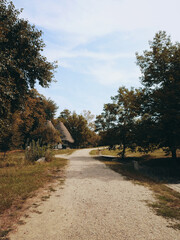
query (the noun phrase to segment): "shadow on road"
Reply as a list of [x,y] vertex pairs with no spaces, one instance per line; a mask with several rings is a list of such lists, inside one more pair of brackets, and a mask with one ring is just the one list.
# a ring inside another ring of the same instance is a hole
[[73,169],[74,170],[70,169],[67,170],[68,178],[84,179],[93,178],[98,179],[102,181],[112,181],[117,180],[115,181],[120,181],[124,180],[124,177],[108,168],[105,164],[103,164],[99,161],[96,160],[92,157],[71,157],[71,161],[73,162]]
[[142,175],[143,177],[147,177],[154,181],[167,184],[169,183],[174,184],[180,184],[180,166],[175,164],[171,163],[172,159],[153,159],[147,163],[141,164],[139,171],[134,170],[133,161],[138,159],[132,158],[128,158],[122,161],[122,160],[111,158],[106,158],[101,156],[89,157],[85,156],[83,157],[71,157],[71,161],[73,161],[74,169],[76,170],[70,170],[69,175],[70,178],[84,179],[87,178],[97,178],[103,181],[114,181],[112,180],[121,181],[128,178],[126,176],[127,171],[130,171],[131,175],[135,177]]

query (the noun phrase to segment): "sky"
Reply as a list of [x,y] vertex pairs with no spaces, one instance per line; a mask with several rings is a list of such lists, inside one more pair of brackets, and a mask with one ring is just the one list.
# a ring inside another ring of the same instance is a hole
[[20,17],[27,19],[30,23],[35,25],[38,29],[43,31],[43,39],[46,45],[42,54],[51,62],[58,61],[58,67],[55,73],[56,82],[51,84],[49,88],[42,88],[37,85],[38,91],[46,97],[52,99],[59,107],[57,115],[66,108],[79,114],[84,110],[90,110],[95,116],[102,112],[104,104],[111,101],[110,97],[116,95],[119,87],[124,86],[128,88],[133,87],[137,88],[141,86],[139,78],[141,74],[139,68],[136,64],[135,52],[142,54],[144,50],[149,49],[148,41],[153,39],[156,33],[161,30],[165,31],[170,35],[173,42],[180,41],[180,13],[179,15],[180,4],[180,0],[13,0],[14,5],[18,9],[24,8]]

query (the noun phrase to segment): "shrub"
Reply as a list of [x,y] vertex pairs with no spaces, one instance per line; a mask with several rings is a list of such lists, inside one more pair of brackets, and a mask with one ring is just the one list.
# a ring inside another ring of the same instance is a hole
[[53,160],[54,155],[52,151],[53,150],[47,149],[45,153],[45,161],[49,162]]
[[28,161],[34,162],[38,160],[39,158],[44,157],[45,157],[47,150],[48,147],[46,146],[40,146],[39,140],[36,142],[33,140],[27,148],[26,146],[25,157]]

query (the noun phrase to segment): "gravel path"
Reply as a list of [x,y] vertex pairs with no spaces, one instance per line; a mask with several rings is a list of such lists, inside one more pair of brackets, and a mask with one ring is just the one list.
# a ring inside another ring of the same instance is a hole
[[30,217],[25,220],[26,224],[18,227],[17,232],[11,233],[10,238],[12,240],[77,240],[179,240],[180,236],[179,231],[168,227],[169,223],[161,217],[155,215],[152,211],[146,204],[145,200],[153,200],[151,191],[140,185],[135,185],[130,181],[125,180],[122,176],[109,169],[102,163],[93,159],[88,154],[90,150],[86,149],[76,151],[69,157],[70,161],[67,171],[67,178],[63,190],[60,186],[55,193],[54,191],[51,196],[47,201],[42,203],[36,210],[42,214],[30,213]]

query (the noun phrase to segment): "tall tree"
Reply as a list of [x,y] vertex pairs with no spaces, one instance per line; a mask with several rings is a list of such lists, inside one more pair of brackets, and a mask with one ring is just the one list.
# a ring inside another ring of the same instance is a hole
[[134,134],[134,130],[136,121],[136,117],[139,116],[140,110],[140,106],[141,99],[143,95],[143,91],[141,90],[133,89],[129,90],[124,87],[119,88],[117,96],[110,98],[114,101],[111,103],[105,104],[103,112],[100,117],[99,115],[95,121],[98,130],[106,131],[103,135],[107,144],[111,146],[117,144],[119,144],[123,146],[121,154],[124,159],[126,148],[128,147],[133,148],[135,141]]
[[95,130],[95,125],[94,121],[95,115],[92,114],[91,111],[87,110],[83,110],[82,115],[87,121],[89,129],[93,131]]
[[65,110],[61,112],[59,117],[58,119],[63,122],[72,136],[74,140],[73,146],[78,147],[76,148],[83,147],[92,146],[96,146],[99,139],[95,133],[95,132],[90,130],[88,126],[88,123],[84,116],[80,115],[82,114],[78,115],[77,113],[73,112],[72,114],[69,110],[65,109]]
[[46,98],[42,95],[38,93],[34,88],[29,93],[26,98],[26,102],[25,102],[23,110],[17,110],[12,116],[12,124],[11,137],[9,140],[11,147],[16,148],[24,147],[27,142],[33,140],[37,141],[38,139],[43,141],[45,143],[52,143],[57,141],[55,140],[59,140],[57,135],[54,130],[47,126],[47,120],[52,120],[52,116],[54,116],[57,108],[56,104],[51,100]]
[[150,120],[149,131],[151,131],[151,126],[156,130],[156,134],[155,143],[160,147],[168,147],[172,154],[172,158],[176,158],[176,151],[180,146],[180,88],[180,43],[173,44],[169,36],[165,32],[159,31],[155,36],[153,40],[149,42],[150,50],[143,51],[143,55],[136,54],[137,58],[137,64],[140,68],[142,73],[141,80],[142,83],[145,87],[145,91],[148,101],[144,101],[144,112],[149,115]]
[[68,119],[71,115],[72,114],[71,111],[67,110],[69,109],[65,109],[60,113],[59,118],[60,119],[61,119],[64,124],[64,121]]
[[16,10],[12,2],[5,0],[1,0],[0,3],[0,68],[0,113],[1,117],[0,122],[0,147],[1,149],[4,141],[3,136],[5,137],[9,128],[11,113],[13,113],[22,106],[26,100],[26,96],[30,89],[34,87],[35,83],[38,82],[43,87],[48,87],[53,78],[53,72],[56,67],[55,63],[50,63],[41,53],[45,46],[41,37],[42,36],[42,32],[36,29],[34,25],[30,25],[27,20],[19,18],[20,11]]

